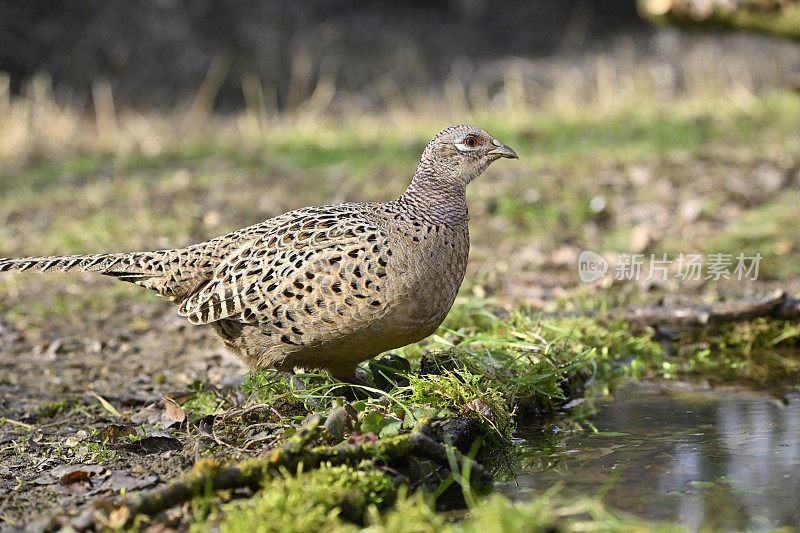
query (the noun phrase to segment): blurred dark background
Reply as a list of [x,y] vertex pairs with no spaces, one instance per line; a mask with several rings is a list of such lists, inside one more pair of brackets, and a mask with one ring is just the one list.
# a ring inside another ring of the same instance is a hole
[[0,0],[0,71],[9,74],[11,93],[24,92],[26,82],[39,75],[51,78],[56,98],[78,108],[92,107],[92,83],[106,82],[118,107],[165,109],[191,100],[203,86],[208,101],[221,111],[242,108],[249,85],[251,94],[265,95],[267,108],[282,109],[301,106],[322,86],[328,103],[345,95],[361,110],[410,101],[422,93],[440,91],[454,80],[460,88],[480,87],[487,98],[501,91],[511,69],[530,87],[559,92],[565,87],[584,87],[574,97],[590,99],[604,76],[635,78],[633,66],[642,66],[664,94],[691,93],[707,76],[718,81],[708,84],[712,91],[743,82],[748,91],[799,83],[800,47],[778,39],[753,34],[696,32],[651,26],[638,15],[635,0],[444,0],[397,2],[382,0],[311,0],[305,1],[255,0],[78,0],[67,2],[40,0]]
[[247,73],[255,74],[265,87],[271,87],[278,107],[301,101],[313,90],[320,76],[329,76],[341,92],[390,92],[399,87],[425,87],[455,75],[467,79],[486,75],[486,67],[507,57],[533,58],[574,53],[580,50],[606,48],[621,33],[644,45],[655,30],[638,17],[634,0],[504,0],[443,0],[398,2],[383,0],[310,0],[306,1],[246,0],[231,2],[220,0],[81,0],[66,2],[38,0],[4,0],[0,4],[0,70],[10,74],[12,90],[18,92],[24,81],[41,71],[51,76],[57,89],[79,105],[90,100],[92,82],[99,78],[108,79],[118,102],[140,106],[169,106],[191,97],[212,68],[222,77],[217,106],[225,109],[242,104],[241,78]]

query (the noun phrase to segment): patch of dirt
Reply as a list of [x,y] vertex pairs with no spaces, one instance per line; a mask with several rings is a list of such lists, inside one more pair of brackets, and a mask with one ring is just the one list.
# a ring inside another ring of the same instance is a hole
[[[120,302],[105,314],[86,313],[67,316],[49,315],[39,324],[21,319],[12,322],[5,316],[0,324],[0,417],[9,420],[0,425],[0,515],[0,525],[23,525],[50,513],[73,512],[92,497],[115,494],[125,485],[106,483],[106,488],[98,490],[106,479],[123,479],[126,473],[153,478],[148,488],[165,482],[189,469],[195,460],[193,448],[183,433],[134,422],[144,407],[155,402],[157,410],[163,410],[162,394],[184,391],[194,382],[201,381],[208,386],[224,387],[238,384],[246,370],[236,357],[227,353],[209,328],[195,327],[182,320],[169,303]],[[21,283],[16,297],[3,303],[35,302],[44,306],[60,295],[73,292],[102,290],[110,281],[93,276],[43,278]],[[167,441],[151,446],[123,446],[111,442],[103,444],[98,434],[111,424],[139,427]],[[78,483],[40,483],[42,476],[70,463],[98,465],[103,470]],[[113,414],[97,396],[120,414]]]

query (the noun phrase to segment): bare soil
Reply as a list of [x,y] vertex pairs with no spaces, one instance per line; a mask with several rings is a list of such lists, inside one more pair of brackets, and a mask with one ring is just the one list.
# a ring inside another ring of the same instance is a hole
[[[211,387],[233,386],[240,383],[245,369],[237,359],[225,351],[210,329],[192,326],[176,315],[168,303],[129,303],[123,301],[104,314],[82,313],[69,316],[49,315],[45,323],[29,327],[0,320],[0,416],[13,421],[0,425],[0,525],[22,525],[50,513],[74,512],[89,499],[118,492],[124,485],[109,483],[104,490],[96,491],[113,471],[133,472],[149,481],[150,488],[185,472],[195,460],[194,451],[181,445],[188,440],[167,441],[169,450],[157,445],[130,451],[110,444],[103,447],[99,433],[111,425],[141,426],[146,407],[154,403],[156,414],[163,411],[161,394],[186,392],[189,385],[198,380]],[[59,295],[82,291],[88,294],[111,281],[89,276],[69,276],[66,285],[63,278],[25,284],[17,297],[46,304]],[[41,477],[58,466],[72,464],[96,463],[102,466],[101,472],[92,472],[88,481],[72,488],[56,479],[44,484]],[[115,457],[97,462],[87,453],[79,453],[88,442],[98,442],[101,450],[114,453]],[[121,416],[111,414],[92,393],[97,394],[117,409]],[[151,419],[147,432],[168,437],[174,430],[156,431]]]

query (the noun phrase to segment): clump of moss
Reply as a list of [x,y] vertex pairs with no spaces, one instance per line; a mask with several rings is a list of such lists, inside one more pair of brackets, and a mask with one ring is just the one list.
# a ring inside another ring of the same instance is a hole
[[430,406],[475,417],[482,423],[483,433],[489,437],[489,442],[505,439],[513,432],[514,426],[512,401],[496,387],[493,381],[484,379],[480,374],[473,374],[463,368],[453,370],[443,370],[440,375],[409,376],[411,396],[410,403],[415,405]]
[[182,409],[188,414],[189,422],[193,424],[205,417],[212,414],[217,414],[223,411],[225,402],[216,394],[213,391],[205,390],[198,388],[193,396],[181,405]]
[[[370,505],[377,509],[384,508],[396,499],[396,490],[392,480],[381,471],[368,469],[373,465],[365,464],[363,469],[354,469],[347,466],[326,466],[294,476],[289,475],[267,481],[262,489],[251,498],[231,502],[221,506],[222,519],[218,529],[223,533],[246,531],[253,533],[279,532],[284,533],[328,530],[354,523],[362,523],[365,512]],[[215,520],[212,515],[211,520],[204,522],[203,529],[209,528]]]

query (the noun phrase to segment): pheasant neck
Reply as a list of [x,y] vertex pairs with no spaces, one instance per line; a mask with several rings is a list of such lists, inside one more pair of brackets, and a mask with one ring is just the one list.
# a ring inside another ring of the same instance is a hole
[[455,225],[465,223],[468,219],[468,212],[466,200],[466,185],[461,179],[444,179],[434,176],[432,172],[419,168],[407,189],[394,203],[402,208],[413,217],[434,225]]

